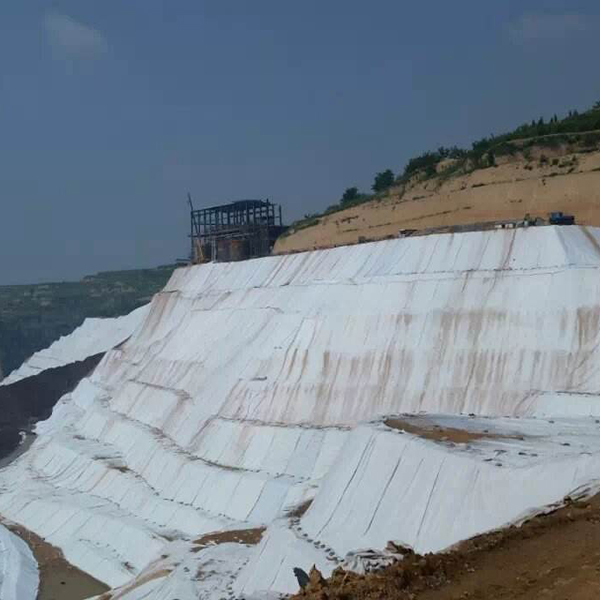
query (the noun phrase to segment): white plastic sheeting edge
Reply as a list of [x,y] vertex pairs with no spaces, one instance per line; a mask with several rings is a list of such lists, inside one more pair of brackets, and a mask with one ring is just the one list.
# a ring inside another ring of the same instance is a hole
[[0,599],[5,600],[36,600],[39,582],[39,575],[37,563],[30,549],[26,543],[0,524]]
[[33,376],[47,369],[58,367],[84,360],[89,357],[105,352],[117,346],[131,336],[134,331],[142,322],[149,310],[149,305],[145,305],[124,316],[115,318],[89,318],[79,327],[70,334],[62,337],[46,349],[39,351],[26,360],[21,367],[14,371],[1,381],[0,385],[8,385],[28,377]]

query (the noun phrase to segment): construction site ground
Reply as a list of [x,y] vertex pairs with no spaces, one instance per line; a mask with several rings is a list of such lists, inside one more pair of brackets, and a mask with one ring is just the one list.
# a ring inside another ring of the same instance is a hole
[[308,588],[295,597],[344,600],[358,599],[425,600],[590,600],[600,598],[600,497],[596,496],[589,501],[567,502],[566,506],[548,514],[535,517],[518,527],[514,526],[468,540],[450,552],[423,556],[410,554],[402,561],[378,573],[359,575],[338,569],[329,580],[322,580],[313,572]]

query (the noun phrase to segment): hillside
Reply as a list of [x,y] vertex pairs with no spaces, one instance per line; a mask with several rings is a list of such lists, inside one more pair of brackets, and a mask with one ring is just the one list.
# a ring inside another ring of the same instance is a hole
[[[16,523],[61,551],[67,562],[111,588],[102,600],[173,600],[261,598],[298,591],[294,568],[309,570],[314,563],[326,578],[339,566],[361,572],[374,563],[390,564],[408,547],[420,554],[440,552],[465,539],[512,524],[573,499],[599,493],[600,348],[600,228],[550,226],[422,236],[231,263],[210,263],[177,270],[127,341],[108,351],[92,374],[56,403],[50,419],[37,424],[35,442],[0,474],[0,520]],[[70,343],[79,346],[78,333],[61,342],[64,357]]]
[[79,282],[67,282],[32,285],[0,286],[0,378],[18,367],[32,354],[48,346],[60,337],[69,334],[88,317],[114,317],[124,315],[149,302],[154,294],[164,287],[175,267],[165,266],[153,269],[106,272],[87,277]]
[[[275,254],[329,247],[396,236],[403,229],[423,230],[501,220],[520,220],[528,213],[533,217],[547,218],[549,212],[558,211],[574,214],[578,223],[589,225],[600,225],[600,132],[600,109],[595,108],[582,115],[573,116],[547,124],[522,126],[510,134],[475,142],[472,150],[444,149],[412,159],[389,187],[373,195],[357,194],[356,199],[334,205],[321,215],[310,215],[293,225],[287,234],[279,238],[275,247]],[[537,132],[546,134],[526,137]],[[573,133],[564,133],[570,127]]]

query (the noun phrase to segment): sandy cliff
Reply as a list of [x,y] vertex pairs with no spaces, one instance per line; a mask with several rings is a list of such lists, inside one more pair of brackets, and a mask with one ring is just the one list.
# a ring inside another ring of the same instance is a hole
[[535,148],[527,153],[497,159],[497,165],[454,176],[445,175],[443,170],[434,178],[411,182],[407,185],[391,189],[386,197],[322,217],[316,225],[299,230],[279,239],[275,248],[276,254],[356,243],[362,236],[368,240],[376,240],[397,235],[400,229],[423,229],[498,220],[522,219],[526,214],[546,218],[550,211],[561,211],[574,214],[579,224],[600,225],[600,151],[563,146],[555,149]]

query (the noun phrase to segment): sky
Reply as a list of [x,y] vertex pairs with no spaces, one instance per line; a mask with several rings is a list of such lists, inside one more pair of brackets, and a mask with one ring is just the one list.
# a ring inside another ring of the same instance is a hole
[[185,257],[188,251],[188,191],[198,208],[242,198],[268,198],[281,204],[288,222],[337,202],[345,188],[355,185],[368,192],[375,172],[390,168],[398,173],[410,157],[442,145],[469,145],[476,138],[501,132],[540,116],[587,108],[600,98],[597,58],[600,54],[600,3],[596,0],[536,0],[403,2],[395,0],[1,0],[0,11],[0,285],[72,280],[103,270],[157,266]]

